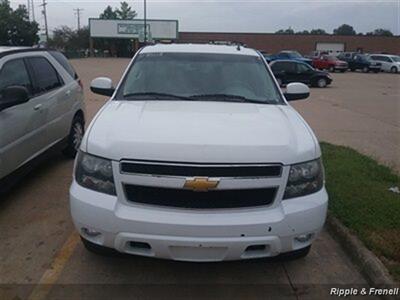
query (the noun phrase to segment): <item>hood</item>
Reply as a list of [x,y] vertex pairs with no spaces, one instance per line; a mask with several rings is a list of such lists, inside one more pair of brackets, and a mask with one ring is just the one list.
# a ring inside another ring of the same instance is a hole
[[113,101],[108,102],[95,118],[86,134],[81,149],[89,153],[114,160],[132,159],[183,162],[236,163],[277,163],[290,164],[313,159],[319,156],[316,139],[304,121],[290,105],[268,105],[240,103],[215,102],[173,101]]
[[342,60],[334,60],[333,62],[337,65],[347,65],[347,62]]

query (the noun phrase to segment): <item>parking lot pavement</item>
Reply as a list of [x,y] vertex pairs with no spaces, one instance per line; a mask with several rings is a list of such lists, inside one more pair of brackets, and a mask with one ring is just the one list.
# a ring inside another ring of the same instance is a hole
[[[110,293],[116,298],[120,296],[142,298],[168,298],[174,296],[183,298],[254,299],[267,297],[274,299],[321,299],[329,290],[328,285],[353,284],[366,284],[365,280],[337,243],[325,230],[316,241],[308,257],[295,261],[285,262],[262,260],[206,264],[173,262],[137,257],[99,257],[87,252],[80,243],[74,230],[69,213],[68,196],[73,162],[58,154],[52,154],[41,166],[36,169],[0,200],[0,299],[72,299],[98,296],[97,299],[110,299]],[[334,85],[327,89],[313,89],[311,101],[295,104],[320,136],[334,142],[355,142],[355,148],[358,142],[370,145],[363,150],[376,149],[374,137],[368,144],[356,135],[365,138],[375,123],[376,127],[368,136],[377,137],[381,133],[380,144],[395,149],[399,145],[391,140],[399,126],[396,116],[395,85],[399,81],[392,75],[376,74],[335,74]],[[89,120],[102,105],[105,99],[89,93],[90,80],[97,76],[111,76],[116,82],[129,61],[122,59],[87,59],[73,62],[84,83]],[[353,89],[360,89],[361,100],[350,88],[350,79],[361,84]],[[379,101],[386,101],[392,110],[372,102],[374,97]],[[340,130],[345,124],[356,129],[350,137],[350,131]],[[387,93],[386,97],[375,97],[380,93]],[[385,135],[384,128],[392,130]],[[388,149],[382,149],[382,156]],[[368,93],[363,89],[372,89]],[[339,137],[335,140],[335,131]],[[351,116],[347,121],[344,116]]]
[[349,146],[376,159],[382,163],[400,172],[400,75],[384,73],[377,74],[367,73],[369,74],[348,72],[349,73],[333,73],[334,80],[331,86],[325,89],[312,89],[310,101],[300,101],[292,104],[302,115],[313,129],[320,140],[343,145]]

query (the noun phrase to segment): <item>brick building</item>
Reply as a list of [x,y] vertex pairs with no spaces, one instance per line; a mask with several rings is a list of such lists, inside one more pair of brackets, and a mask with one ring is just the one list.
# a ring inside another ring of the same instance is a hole
[[326,35],[284,35],[264,33],[223,33],[201,32],[179,32],[179,42],[190,42],[194,43],[198,42],[221,41],[234,41],[241,42],[253,48],[270,53],[275,53],[284,50],[296,50],[303,54],[308,54],[312,51],[317,50],[317,44],[328,43],[333,43],[342,44],[345,51],[362,51],[368,53],[383,53],[400,54],[400,36],[389,37],[373,36],[348,36]]

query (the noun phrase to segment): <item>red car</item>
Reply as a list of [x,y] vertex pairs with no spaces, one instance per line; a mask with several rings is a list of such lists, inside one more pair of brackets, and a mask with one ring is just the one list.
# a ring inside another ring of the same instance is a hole
[[319,69],[326,69],[332,72],[338,70],[342,72],[343,72],[347,71],[348,67],[348,63],[344,61],[339,60],[338,58],[332,55],[323,55],[317,58],[314,58],[312,63],[314,68]]

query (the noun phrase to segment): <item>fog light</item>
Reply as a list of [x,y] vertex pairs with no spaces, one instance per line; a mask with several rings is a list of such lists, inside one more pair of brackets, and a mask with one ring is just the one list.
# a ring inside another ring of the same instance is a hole
[[310,241],[313,236],[313,234],[311,233],[307,234],[306,234],[295,237],[295,240],[301,243],[304,243]]
[[101,235],[101,233],[95,230],[84,227],[82,227],[81,230],[82,233],[87,236],[91,237],[95,237]]

